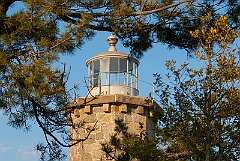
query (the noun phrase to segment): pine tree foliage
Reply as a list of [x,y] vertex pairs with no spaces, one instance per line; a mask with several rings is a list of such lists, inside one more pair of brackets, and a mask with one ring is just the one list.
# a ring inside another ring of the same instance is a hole
[[[201,16],[205,15],[208,11],[213,11],[213,18],[223,12],[228,16],[232,28],[239,28],[239,11],[240,5],[238,0],[174,0],[136,0],[132,1],[128,0],[90,0],[85,1],[65,0],[49,0],[45,1],[35,0],[21,0],[26,6],[28,11],[26,13],[22,12],[18,13],[15,17],[18,15],[26,18],[28,22],[36,26],[35,19],[46,20],[48,19],[52,24],[57,25],[58,22],[66,22],[68,25],[66,32],[58,35],[58,39],[61,36],[75,41],[75,45],[82,42],[87,38],[93,36],[94,31],[107,31],[116,33],[118,37],[122,40],[123,45],[130,48],[132,54],[137,57],[141,57],[144,52],[151,48],[153,43],[159,42],[168,44],[172,47],[176,46],[180,48],[188,49],[190,52],[197,44],[197,40],[190,36],[189,31],[193,31],[199,27],[201,20]],[[0,3],[1,10],[0,11],[0,33],[5,33],[6,29],[4,24],[12,21],[11,17],[7,17],[6,13],[11,6],[16,0],[2,0]],[[66,43],[64,48],[71,51],[70,42]],[[32,28],[32,32],[37,31]],[[51,29],[50,25],[47,29]],[[21,23],[16,24],[20,25]]]
[[[191,31],[193,32],[201,26],[202,16],[211,11],[212,20],[218,17],[219,13],[224,11],[228,17],[230,27],[236,30],[239,28],[239,5],[238,0],[221,0],[215,1],[180,0],[176,1],[170,0],[163,0],[159,1],[149,0],[136,0],[132,1],[112,0],[90,0],[86,1],[64,0],[19,0],[24,4],[25,8],[10,15],[6,14],[18,0],[0,0],[0,107],[9,118],[9,125],[18,129],[23,129],[27,131],[31,128],[32,123],[37,123],[44,133],[47,141],[46,145],[40,144],[35,147],[40,151],[48,153],[52,156],[57,156],[61,151],[58,149],[63,146],[68,147],[88,138],[76,140],[69,135],[68,130],[69,126],[79,126],[72,124],[71,119],[67,120],[63,113],[63,108],[72,99],[65,85],[68,78],[68,73],[65,66],[56,68],[52,65],[57,62],[61,54],[72,54],[76,48],[82,47],[85,41],[90,40],[97,31],[104,31],[115,32],[117,36],[121,39],[124,46],[129,47],[133,56],[140,57],[156,42],[168,44],[173,47],[176,46],[190,51],[200,45],[197,36],[191,36]],[[60,133],[64,137],[57,137]],[[70,145],[69,140],[73,141]],[[54,157],[49,160],[57,159]],[[209,23],[210,26],[215,23]]]
[[[159,74],[155,74],[158,90],[160,103],[165,113],[159,122],[157,135],[162,139],[159,141],[160,146],[164,147],[168,157],[173,160],[202,160],[211,161],[216,160],[220,161],[225,160],[239,160],[240,142],[239,137],[240,117],[239,113],[240,97],[240,82],[239,49],[234,49],[231,45],[236,37],[232,28],[230,28],[227,22],[227,17],[222,15],[213,21],[210,13],[204,17],[202,27],[190,34],[199,40],[200,47],[196,50],[196,59],[202,64],[202,68],[198,69],[190,68],[188,63],[184,62],[179,69],[176,66],[176,61],[171,60],[166,62],[166,66],[171,72],[166,75],[169,81],[165,83]],[[213,22],[214,26],[208,24]]]
[[[232,44],[237,36],[227,22],[227,17],[223,15],[214,20],[211,19],[211,12],[203,17],[202,27],[190,33],[191,35],[199,40],[199,46],[196,50],[195,54],[195,58],[203,66],[199,69],[192,68],[185,62],[178,68],[175,60],[166,61],[166,66],[170,72],[166,76],[169,81],[164,81],[160,74],[154,74],[156,80],[155,84],[157,87],[156,91],[159,96],[159,103],[164,112],[154,111],[153,121],[157,122],[156,129],[156,136],[155,140],[148,139],[145,130],[138,134],[131,134],[128,130],[127,125],[120,121],[116,121],[116,126],[115,133],[110,139],[110,141],[102,145],[103,149],[107,156],[116,160],[132,160],[136,159],[142,161],[152,160],[171,161],[180,160],[203,161],[208,161],[239,160],[240,142],[239,138],[240,116],[239,110],[240,100],[240,82],[239,49],[235,49]],[[209,23],[214,23],[214,25],[209,25]]]
[[106,158],[110,160],[123,161],[140,160],[145,161],[153,161],[164,160],[164,155],[161,151],[157,149],[156,142],[154,139],[150,140],[146,134],[146,130],[145,132],[142,127],[142,123],[139,123],[139,127],[140,131],[139,134],[134,134],[129,132],[127,125],[125,124],[123,120],[115,120],[116,125],[115,130],[115,134],[111,136],[110,141],[102,144],[102,151],[106,154]]

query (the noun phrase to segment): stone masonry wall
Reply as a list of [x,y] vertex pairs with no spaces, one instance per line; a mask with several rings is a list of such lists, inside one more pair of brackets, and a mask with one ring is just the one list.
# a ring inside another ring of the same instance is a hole
[[77,98],[76,102],[72,103],[72,107],[74,107],[72,111],[72,118],[75,125],[79,124],[80,126],[84,121],[84,126],[75,129],[71,128],[70,131],[74,138],[82,139],[86,137],[89,133],[89,129],[92,129],[95,125],[95,130],[91,132],[87,140],[74,146],[70,148],[70,161],[101,161],[106,160],[104,155],[101,149],[101,143],[104,143],[109,140],[110,136],[114,134],[115,122],[116,119],[123,119],[128,126],[131,133],[140,133],[139,122],[143,123],[144,128],[148,133],[151,138],[151,122],[149,118],[151,114],[150,112],[150,108],[152,105],[151,101],[148,99],[135,96],[117,95],[105,95],[94,99],[90,98],[86,99],[82,98]]

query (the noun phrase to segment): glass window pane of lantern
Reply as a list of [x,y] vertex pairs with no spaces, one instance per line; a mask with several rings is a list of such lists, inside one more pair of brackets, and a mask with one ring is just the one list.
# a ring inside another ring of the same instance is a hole
[[117,73],[110,73],[110,85],[117,85]]
[[93,71],[94,71],[93,76],[93,86],[96,87],[98,86],[98,82],[100,69],[100,62],[101,61],[97,60],[92,63],[94,63],[93,68],[94,68]]
[[97,73],[101,72],[100,71],[100,62],[101,61],[98,60],[94,61],[94,74]]
[[90,72],[90,76],[92,73],[92,61],[89,65]]
[[99,71],[104,72],[109,72],[109,68],[110,58],[103,58],[105,59],[101,59],[100,62],[100,66],[101,70]]
[[110,58],[110,72],[118,72],[118,58]]
[[130,59],[128,62],[128,71],[132,71],[133,69],[133,63]]
[[135,63],[133,63],[133,67],[132,74],[134,77],[136,73],[134,72],[136,72],[135,69]]
[[97,73],[93,75],[93,86],[96,87],[98,86],[99,73]]
[[101,85],[108,85],[108,73],[101,73]]
[[127,86],[131,86],[131,77],[132,77],[131,73],[126,74],[128,75],[127,78]]
[[135,80],[135,76],[133,76],[132,79],[132,88],[135,88],[135,83],[136,85]]
[[119,73],[119,77],[120,85],[126,85],[126,74],[124,73]]
[[136,78],[138,74],[137,71],[138,66],[136,62],[134,66],[135,74]]
[[89,62],[88,71],[89,69],[88,74],[88,82],[89,80],[88,84],[89,82],[89,87],[92,87],[92,70],[93,72],[92,65],[92,61],[90,64]]
[[127,59],[119,59],[120,61],[120,71],[121,73],[126,72],[127,72]]
[[137,78],[135,74],[133,77],[133,88],[136,88],[137,90]]
[[89,87],[92,87],[92,76],[90,76],[89,81]]

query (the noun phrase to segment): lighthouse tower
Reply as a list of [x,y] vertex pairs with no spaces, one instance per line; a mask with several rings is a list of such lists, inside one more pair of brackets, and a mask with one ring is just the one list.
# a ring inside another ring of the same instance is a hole
[[[150,119],[151,115],[151,111],[154,101],[150,98],[139,97],[138,84],[138,71],[139,61],[127,54],[117,51],[115,46],[118,40],[113,34],[108,37],[107,41],[110,46],[107,52],[101,53],[87,60],[86,65],[88,69],[88,91],[85,97],[77,98],[74,102],[70,103],[72,107],[71,114],[72,121],[75,126],[70,129],[70,133],[73,138],[82,139],[87,138],[84,142],[71,147],[70,150],[70,161],[101,161],[106,160],[104,154],[101,150],[101,143],[105,143],[109,140],[110,136],[114,134],[115,122],[116,119],[122,119],[127,125],[131,133],[140,133],[139,123],[142,123],[144,128],[151,138],[152,132],[151,128],[152,123]],[[90,133],[90,129],[94,128]]]

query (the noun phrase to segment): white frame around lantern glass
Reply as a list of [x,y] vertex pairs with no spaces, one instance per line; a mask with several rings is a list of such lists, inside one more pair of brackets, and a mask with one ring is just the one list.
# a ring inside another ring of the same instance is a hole
[[92,60],[92,61],[88,62],[88,86],[91,88],[100,86],[112,86],[116,85],[123,86],[128,86],[132,88],[138,89],[138,63],[127,58],[110,57],[106,57],[106,58]]

